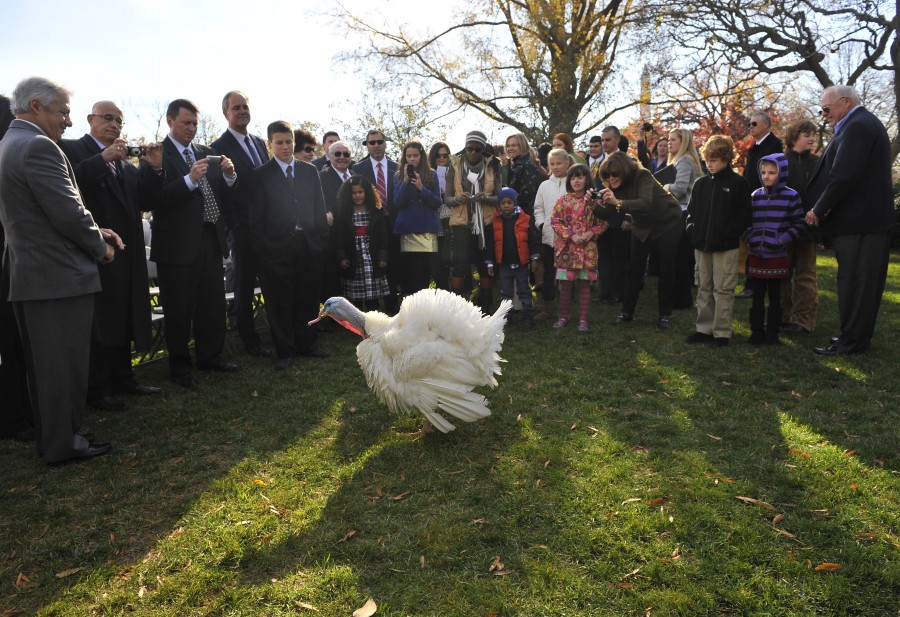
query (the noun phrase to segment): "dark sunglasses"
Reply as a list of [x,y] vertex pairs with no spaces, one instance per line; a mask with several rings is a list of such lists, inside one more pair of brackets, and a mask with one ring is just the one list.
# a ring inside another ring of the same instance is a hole
[[115,122],[117,125],[122,126],[124,125],[124,121],[122,117],[119,117],[112,114],[91,114],[91,116],[100,118],[107,122]]
[[315,147],[311,146],[303,146],[305,147],[296,150],[294,151],[299,151],[301,150],[307,153],[311,153],[315,151]]
[[350,152],[341,151],[337,151],[333,153],[332,152],[332,157],[337,158],[350,158],[351,154]]
[[754,127],[758,126],[759,123],[755,121],[751,121],[749,124],[749,126]]
[[606,172],[602,174],[602,178],[605,179],[615,178],[619,178],[621,177],[619,172],[615,171],[609,171],[611,172]]
[[483,152],[483,148],[481,147],[468,147],[468,146],[465,148],[467,152],[479,153]]
[[368,140],[367,144],[370,145],[381,145],[385,143],[385,139],[380,139],[378,140]]
[[439,159],[449,158],[449,153],[447,153],[441,152],[436,155],[436,158]]
[[820,116],[824,117],[828,115],[830,113],[831,109],[832,108],[825,106],[827,107],[824,107],[818,112]]

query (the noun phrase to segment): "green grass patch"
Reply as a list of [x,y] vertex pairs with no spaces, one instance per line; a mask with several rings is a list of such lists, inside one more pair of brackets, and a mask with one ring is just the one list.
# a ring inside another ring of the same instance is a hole
[[[165,361],[137,367],[140,381],[167,386],[163,397],[129,398],[129,411],[115,415],[90,411],[84,428],[114,442],[113,454],[82,464],[48,469],[30,445],[0,442],[5,468],[0,495],[0,614],[83,615],[349,615],[371,596],[384,616],[783,615],[897,615],[900,610],[900,523],[898,354],[900,261],[893,258],[874,345],[867,355],[825,358],[811,352],[838,331],[833,256],[819,257],[822,292],[817,334],[784,338],[779,348],[746,345],[748,302],[736,300],[736,339],[724,349],[685,345],[683,338],[693,331],[694,311],[678,311],[672,331],[655,329],[655,279],[648,279],[633,324],[607,326],[619,307],[591,304],[589,334],[543,326],[526,334],[515,316],[507,328],[504,374],[489,397],[494,415],[477,425],[461,425],[455,433],[415,438],[421,418],[390,415],[368,390],[354,357],[355,337],[341,331],[320,336],[330,359],[298,362],[290,371],[274,372],[271,360],[242,357],[243,371],[236,376],[202,375],[196,393],[169,385]],[[837,571],[816,570],[823,563],[840,564]]]

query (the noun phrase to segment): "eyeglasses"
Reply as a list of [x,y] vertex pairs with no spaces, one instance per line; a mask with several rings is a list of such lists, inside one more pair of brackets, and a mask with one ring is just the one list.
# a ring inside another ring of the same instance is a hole
[[436,156],[437,159],[445,159],[450,157],[449,153],[443,152],[439,152]]
[[478,153],[484,152],[482,147],[468,147],[468,146],[465,148],[467,152]]
[[[832,107],[830,106],[823,106],[819,112],[819,115],[823,117],[828,115],[831,111]],[[839,101],[844,98],[849,98],[847,97],[839,97],[835,102],[835,103]],[[834,105],[834,103],[831,104]]]
[[385,141],[384,139],[381,139],[377,140],[369,140],[367,141],[367,145],[382,145],[386,142]]
[[112,114],[89,114],[93,117],[98,117],[107,122],[115,122],[117,125],[122,126],[124,125],[124,121],[122,117],[116,116]]
[[750,127],[754,127],[758,126],[759,123],[755,121],[751,121],[749,124]]
[[621,176],[619,172],[615,171],[610,171],[602,174],[602,178],[605,179],[616,178],[620,178]]
[[301,150],[305,152],[306,153],[312,153],[315,151],[315,147],[311,146],[304,146],[304,147],[296,149],[295,151],[299,151]]
[[337,158],[350,158],[351,154],[350,152],[346,151],[337,151],[333,153],[332,152],[332,157]]

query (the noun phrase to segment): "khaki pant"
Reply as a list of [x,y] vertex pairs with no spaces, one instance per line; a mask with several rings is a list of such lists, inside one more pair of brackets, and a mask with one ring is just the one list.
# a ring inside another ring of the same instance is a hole
[[813,332],[816,327],[818,302],[816,254],[816,241],[811,239],[803,239],[790,244],[788,256],[790,261],[791,277],[782,281],[781,295],[782,303],[782,323],[795,322],[809,332]]
[[698,314],[696,322],[696,332],[712,335],[717,338],[732,338],[732,319],[734,303],[734,292],[737,282],[739,266],[739,249],[725,251],[711,252],[695,250],[695,257],[699,279],[699,285],[696,298]]

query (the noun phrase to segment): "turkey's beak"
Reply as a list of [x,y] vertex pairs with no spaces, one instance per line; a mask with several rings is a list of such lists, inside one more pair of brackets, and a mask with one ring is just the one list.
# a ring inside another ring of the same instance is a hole
[[308,322],[308,326],[310,326],[320,321],[324,318],[328,316],[329,316],[329,314],[325,308],[323,307],[320,312],[316,319],[313,320]]

